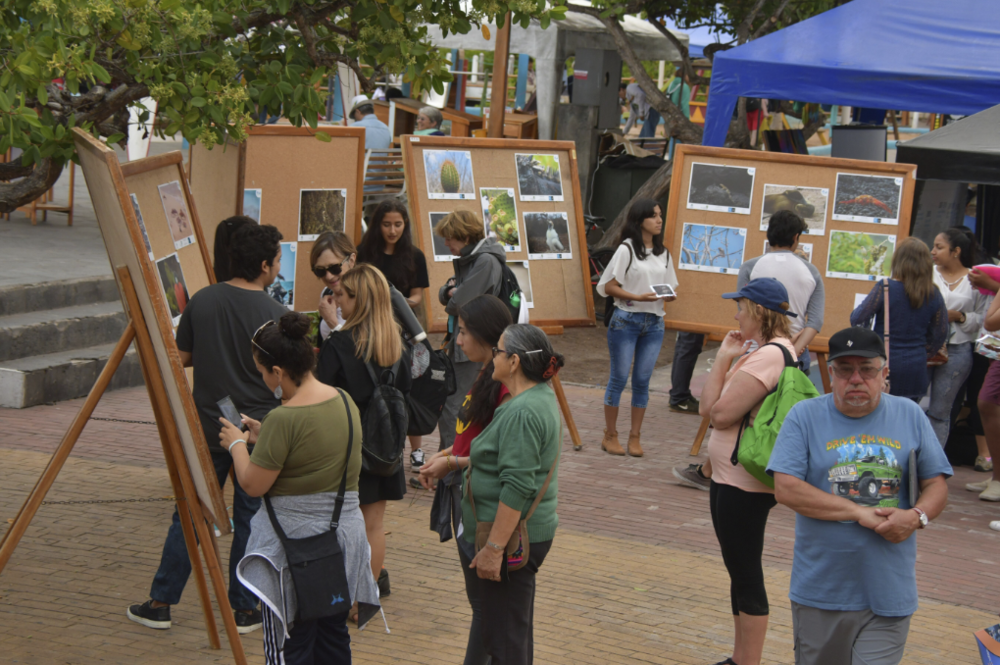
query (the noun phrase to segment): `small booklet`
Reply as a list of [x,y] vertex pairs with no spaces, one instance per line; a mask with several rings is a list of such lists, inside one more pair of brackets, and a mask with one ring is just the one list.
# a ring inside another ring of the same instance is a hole
[[656,293],[658,297],[672,297],[676,296],[674,288],[669,284],[655,284],[651,285],[651,289]]

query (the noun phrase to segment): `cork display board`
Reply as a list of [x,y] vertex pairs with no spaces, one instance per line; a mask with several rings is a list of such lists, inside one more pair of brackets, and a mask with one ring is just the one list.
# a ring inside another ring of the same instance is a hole
[[245,156],[244,145],[229,142],[214,147],[210,150],[205,148],[203,144],[195,142],[191,145],[189,161],[189,180],[191,192],[198,205],[209,256],[214,256],[214,235],[219,222],[236,214],[239,207],[238,198],[242,196],[243,160]]
[[[163,380],[166,394],[197,494],[210,518],[223,534],[231,531],[223,498],[174,338],[180,308],[194,291],[210,283],[211,272],[195,207],[182,171],[180,152],[142,159],[121,167],[113,150],[87,133],[74,128],[76,147],[112,268],[126,267],[133,282]],[[137,199],[143,222],[141,226],[131,194]],[[129,310],[123,294],[123,307]]]
[[[238,198],[238,214],[257,215],[258,222],[275,226],[282,234],[282,266],[279,276],[270,289],[271,295],[296,311],[316,312],[323,285],[310,271],[309,257],[316,235],[325,230],[344,231],[356,245],[361,237],[362,205],[364,170],[364,129],[357,127],[321,126],[315,130],[278,124],[251,128],[245,146],[245,161],[242,181],[243,195]],[[325,142],[315,138],[318,131],[328,135],[331,141]]]
[[668,328],[717,335],[736,329],[734,304],[720,299],[722,293],[735,291],[740,264],[765,253],[767,224],[771,214],[784,208],[798,212],[809,228],[800,237],[800,248],[824,279],[825,307],[823,328],[809,347],[816,352],[827,352],[829,335],[850,325],[849,319],[858,296],[865,297],[879,278],[890,275],[894,247],[909,235],[916,167],[910,165],[686,145],[677,146],[663,240],[674,260],[678,279],[677,300],[666,305],[665,323]]
[[430,284],[428,296],[430,332],[445,332],[448,316],[437,298],[437,291],[454,273],[453,256],[431,229],[446,214],[458,210],[470,210],[483,220],[485,232],[506,247],[507,262],[518,279],[529,308],[529,321],[535,325],[595,326],[588,260],[574,142],[417,136],[403,136],[402,142],[409,208],[415,238],[426,257]]

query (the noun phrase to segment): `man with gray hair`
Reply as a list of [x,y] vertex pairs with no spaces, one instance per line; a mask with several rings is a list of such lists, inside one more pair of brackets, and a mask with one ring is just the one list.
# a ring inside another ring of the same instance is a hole
[[834,333],[829,342],[833,393],[800,402],[789,411],[771,454],[768,470],[775,478],[775,500],[797,511],[793,566],[790,585],[796,665],[897,665],[902,658],[911,616],[917,607],[915,530],[923,528],[943,511],[948,498],[946,479],[953,472],[925,415],[913,400],[883,393],[888,375],[885,349],[879,335],[865,328],[853,327]]

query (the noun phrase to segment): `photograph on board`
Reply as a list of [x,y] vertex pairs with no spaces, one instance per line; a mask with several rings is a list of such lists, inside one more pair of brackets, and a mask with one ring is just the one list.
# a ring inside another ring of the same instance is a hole
[[180,182],[175,180],[158,186],[158,190],[163,208],[174,244],[175,249],[180,249],[195,242],[191,218]]
[[837,173],[835,200],[832,219],[840,221],[849,221],[898,225],[903,179],[899,177],[873,176],[843,173]]
[[529,259],[572,259],[572,252],[570,241],[568,216],[566,212],[524,212],[523,216],[528,248]]
[[[800,242],[793,253],[799,256],[808,262],[812,262],[813,248],[813,243],[802,243]],[[770,251],[769,241],[765,240],[763,252],[766,254]]]
[[562,174],[558,155],[538,154],[514,154],[518,180],[519,198],[523,201],[563,201]]
[[252,219],[259,224],[260,220],[262,193],[262,189],[244,189],[243,200],[243,215]]
[[679,267],[683,269],[726,274],[738,274],[744,255],[746,236],[746,229],[720,226],[685,223],[683,230],[681,252]]
[[280,242],[281,251],[280,264],[280,269],[274,281],[266,289],[268,294],[278,302],[291,310],[294,306],[294,295],[297,242]]
[[891,275],[891,263],[897,236],[862,232],[831,230],[826,277],[872,281]]
[[518,284],[522,292],[522,303],[529,309],[534,307],[533,298],[533,293],[530,276],[530,267],[528,261],[508,261],[507,265],[518,280]]
[[517,218],[514,188],[480,188],[480,192],[484,224],[486,236],[495,239],[502,244],[506,252],[515,252],[520,251],[520,237]]
[[189,298],[186,283],[176,252],[155,262],[174,328],[176,329]]
[[451,262],[457,257],[452,254],[445,243],[445,239],[434,232],[435,226],[450,213],[444,212],[429,212],[430,232],[430,236],[433,242],[433,250],[434,254],[433,259],[436,262]]
[[151,245],[138,202],[137,195],[133,193],[129,195],[142,236],[145,248],[146,251],[150,260],[154,260],[154,255],[151,248]]
[[771,184],[765,184],[760,230],[766,231],[771,217],[776,212],[783,210],[789,210],[795,213],[804,220],[808,228],[802,235],[823,235],[825,231],[829,190],[825,188],[799,187]]
[[442,150],[423,150],[423,158],[429,199],[452,199],[467,200],[475,198],[475,189],[470,151]]
[[755,173],[755,168],[729,166],[700,163],[692,163],[687,204],[688,209],[735,213],[748,215],[750,211]]
[[344,232],[345,228],[346,202],[347,189],[300,189],[300,196],[298,241],[303,242],[316,240],[320,234],[326,231]]

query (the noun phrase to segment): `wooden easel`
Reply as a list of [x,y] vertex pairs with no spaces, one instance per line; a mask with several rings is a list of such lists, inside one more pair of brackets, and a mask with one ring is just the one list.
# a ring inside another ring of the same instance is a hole
[[[213,530],[207,525],[188,464],[182,450],[178,431],[167,398],[163,380],[130,273],[126,266],[117,266],[116,273],[126,306],[127,326],[86,400],[11,526],[0,541],[0,569],[1,573],[63,466],[130,346],[134,341],[151,403],[179,513],[182,528],[201,602],[210,643],[214,650],[221,647],[201,560],[203,555],[214,590],[235,662],[239,665],[247,663],[228,598],[226,586],[221,570],[218,544]],[[200,557],[198,547],[199,541],[202,545]]]
[[[827,359],[828,352],[816,352],[817,360],[817,364],[819,367],[823,388],[825,393],[831,392],[831,387]],[[706,416],[703,418],[690,451],[690,456],[696,456],[699,454],[704,438],[707,433],[710,423],[710,417]]]

